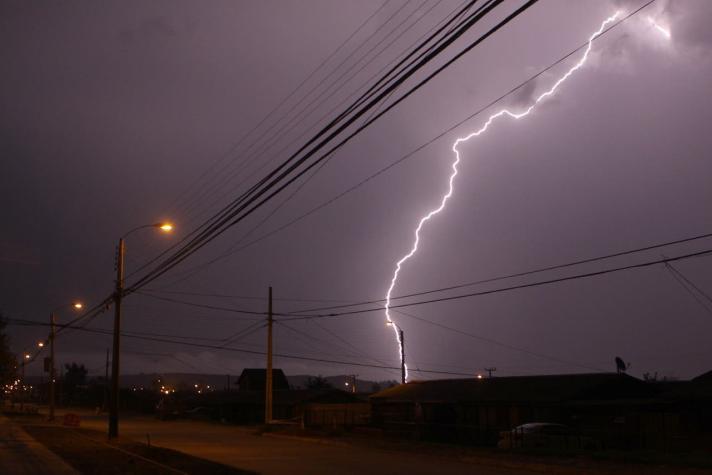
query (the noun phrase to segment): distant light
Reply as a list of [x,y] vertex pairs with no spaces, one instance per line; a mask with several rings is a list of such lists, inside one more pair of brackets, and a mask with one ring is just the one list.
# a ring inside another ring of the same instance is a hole
[[81,309],[83,308],[83,304],[79,302],[77,302],[73,304],[73,307],[76,309]]
[[38,347],[40,347],[40,348],[44,347],[44,342],[40,341],[39,343],[38,341]]
[[173,230],[173,225],[169,223],[164,223],[159,226],[161,230],[162,230],[165,232],[169,232]]
[[481,374],[477,374],[476,378],[479,379],[483,379],[483,376]]
[[349,383],[347,382],[343,383],[346,385],[344,386],[349,386]]
[[28,354],[26,354],[24,355],[25,359],[30,359],[31,356]]

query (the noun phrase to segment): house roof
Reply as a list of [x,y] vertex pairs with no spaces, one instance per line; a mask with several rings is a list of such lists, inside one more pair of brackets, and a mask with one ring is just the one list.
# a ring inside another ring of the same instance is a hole
[[624,374],[606,373],[594,373],[592,374],[575,374],[532,376],[502,377],[479,379],[456,379],[421,381],[412,382],[387,389],[371,396],[372,402],[389,401],[452,402],[498,402],[507,401],[554,402],[584,400],[601,400],[650,396],[654,391],[642,381]]
[[692,379],[693,382],[698,383],[712,383],[712,370],[707,372],[706,372]]

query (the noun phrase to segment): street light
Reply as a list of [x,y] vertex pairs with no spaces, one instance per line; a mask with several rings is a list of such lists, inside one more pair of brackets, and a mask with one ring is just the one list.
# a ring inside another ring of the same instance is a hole
[[124,271],[125,239],[131,234],[141,229],[150,228],[157,228],[164,232],[171,232],[175,226],[168,222],[160,222],[158,223],[149,224],[139,226],[130,230],[120,237],[118,242],[116,266],[117,273],[116,280],[116,290],[114,295],[115,307],[115,313],[113,331],[112,368],[111,391],[109,405],[109,421],[108,438],[114,438],[118,437],[119,372],[120,368],[120,338],[121,316],[121,305],[124,289]]
[[45,344],[43,341],[39,341],[41,342],[38,342],[38,346],[39,348],[43,348]]
[[[50,381],[49,390],[49,414],[48,418],[50,421],[54,421],[55,409],[55,358],[55,349],[54,344],[56,333],[55,325],[56,325],[55,313],[59,310],[65,308],[74,308],[75,310],[79,310],[83,308],[83,304],[79,302],[73,302],[58,306],[50,312],[50,334],[49,338],[50,350],[50,373],[49,377]],[[44,343],[40,342],[39,346],[43,347]]]

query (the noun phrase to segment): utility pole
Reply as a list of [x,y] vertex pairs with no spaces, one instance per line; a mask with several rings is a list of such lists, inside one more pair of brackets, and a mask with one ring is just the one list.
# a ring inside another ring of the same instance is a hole
[[267,344],[267,365],[266,374],[265,397],[265,423],[267,424],[271,422],[273,417],[273,385],[272,354],[273,350],[272,345],[273,312],[272,307],[272,288],[270,285],[268,296],[268,321]]
[[356,379],[358,375],[352,374],[351,376],[350,374],[351,386],[351,391],[352,393],[356,393],[357,392],[356,383]]
[[49,339],[50,349],[49,392],[49,415],[48,417],[49,421],[53,421],[55,417],[55,381],[56,377],[55,362],[55,344],[54,346],[56,332],[55,325],[55,318],[54,313],[50,313],[50,334]]
[[488,378],[492,378],[492,373],[496,371],[498,369],[495,367],[492,367],[488,368],[484,368],[484,370],[488,372]]
[[109,347],[106,350],[105,370],[104,393],[104,398],[102,410],[107,410],[108,406],[110,393],[109,384]]
[[404,333],[402,329],[398,328],[400,341],[401,357],[401,383],[406,385],[406,376],[405,355],[405,348]]
[[113,332],[112,373],[110,398],[109,417],[109,438],[118,438],[119,385],[120,322],[121,318],[121,304],[124,282],[124,258],[125,246],[123,237],[119,239],[116,267],[117,273],[116,281],[115,302],[115,312]]

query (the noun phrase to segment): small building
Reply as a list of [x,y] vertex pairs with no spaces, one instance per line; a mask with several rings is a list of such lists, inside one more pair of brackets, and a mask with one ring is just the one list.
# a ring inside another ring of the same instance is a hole
[[[245,368],[242,372],[237,382],[240,391],[260,391],[264,392],[266,387],[266,369],[256,368]],[[272,369],[272,386],[274,391],[290,390],[288,381],[284,373],[281,369]]]
[[596,374],[578,374],[416,381],[388,389],[370,396],[372,423],[387,432],[413,438],[490,445],[496,444],[499,433],[528,422],[548,422],[565,424],[582,433],[598,437],[614,434],[621,440],[614,441],[616,445],[625,445],[628,437],[639,432],[641,406],[655,403],[656,389],[643,381],[624,374],[600,373]]
[[[289,421],[311,427],[341,427],[365,424],[369,420],[370,406],[366,401],[351,393],[331,388],[324,389],[290,390],[273,391],[273,418],[278,421]],[[200,400],[200,406],[214,419],[239,424],[260,424],[264,422],[265,410],[265,391],[251,391],[241,390],[236,392],[210,394]]]

